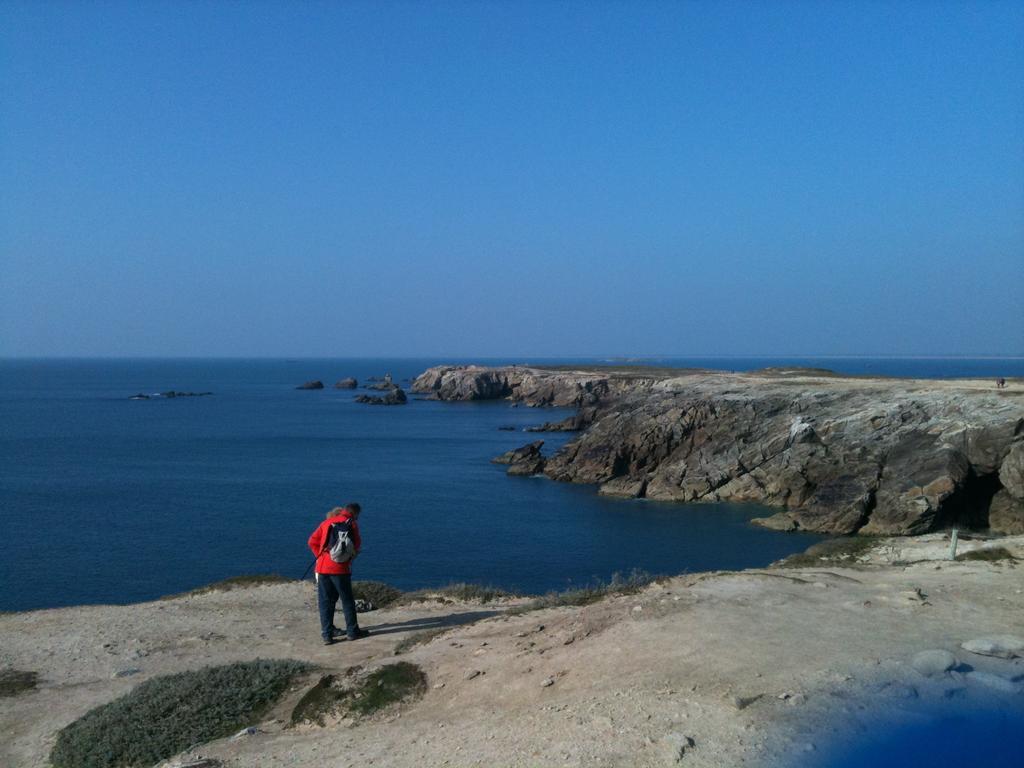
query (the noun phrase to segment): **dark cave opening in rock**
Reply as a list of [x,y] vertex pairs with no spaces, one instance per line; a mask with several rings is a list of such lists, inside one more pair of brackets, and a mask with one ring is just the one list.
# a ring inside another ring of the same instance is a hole
[[939,529],[958,527],[976,530],[986,530],[989,526],[989,510],[993,497],[1002,487],[997,473],[976,474],[973,470],[952,495],[943,503],[936,518],[934,528]]

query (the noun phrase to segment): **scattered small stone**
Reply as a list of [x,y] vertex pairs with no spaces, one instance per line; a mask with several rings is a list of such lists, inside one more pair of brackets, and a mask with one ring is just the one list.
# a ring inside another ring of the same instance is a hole
[[661,741],[662,749],[665,761],[669,765],[679,764],[683,759],[687,751],[693,749],[696,744],[693,738],[687,735],[678,733],[674,733],[664,736]]
[[637,606],[633,606],[632,610],[635,612],[639,612],[643,610],[643,607],[640,605],[635,605]]
[[575,637],[573,636],[569,636],[564,642],[563,640],[563,645],[568,645],[573,643],[575,639]]
[[975,654],[1009,659],[1020,656],[1024,656],[1024,638],[1012,635],[999,635],[972,639],[961,644],[961,648]]
[[942,675],[957,667],[959,663],[956,657],[948,651],[940,649],[920,651],[913,657],[911,664],[917,672],[927,677]]
[[734,696],[731,701],[732,705],[738,710],[742,710],[749,706],[761,698],[762,698],[763,694],[756,694],[752,696]]
[[115,678],[123,678],[132,676],[140,673],[142,670],[138,668],[128,668],[121,670],[117,671],[114,675]]
[[433,685],[434,690],[435,689],[440,689],[445,687],[445,683],[443,682],[438,682]]
[[555,681],[554,679],[549,677],[544,679],[541,683],[541,687],[549,687],[554,685]]
[[479,670],[472,669],[467,671],[464,676],[464,680],[471,680],[481,675],[483,673]]
[[249,727],[245,728],[235,734],[231,739],[238,739],[263,733],[258,727],[254,726]]

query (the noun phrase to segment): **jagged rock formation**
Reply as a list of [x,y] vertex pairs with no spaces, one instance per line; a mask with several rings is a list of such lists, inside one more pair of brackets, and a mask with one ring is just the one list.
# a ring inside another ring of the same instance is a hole
[[338,381],[334,385],[336,389],[353,389],[357,388],[358,384],[357,380],[352,377],[348,377],[342,379]]
[[295,389],[304,390],[317,390],[325,388],[321,380],[317,380],[311,380],[313,381],[308,381],[297,387]]
[[544,443],[543,439],[509,451],[491,460],[495,463],[508,465],[507,474],[512,475],[529,476],[541,473],[545,467],[545,460],[540,451]]
[[543,473],[555,480],[597,484],[604,494],[682,501],[750,501],[783,508],[783,512],[757,522],[774,528],[835,533],[915,534],[954,524],[1011,532],[1024,525],[1024,399],[1019,384],[998,392],[987,382],[866,379],[790,370],[743,374],[636,369],[546,370],[520,367],[486,368],[471,366],[432,368],[416,379],[411,389],[444,400],[471,400],[503,397],[530,405],[576,405],[586,417],[586,431],[545,462]]

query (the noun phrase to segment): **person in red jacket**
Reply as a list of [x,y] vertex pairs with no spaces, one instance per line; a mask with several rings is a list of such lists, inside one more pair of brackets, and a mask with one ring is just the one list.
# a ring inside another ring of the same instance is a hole
[[340,597],[346,624],[345,634],[350,641],[368,636],[369,632],[359,628],[351,580],[351,561],[339,563],[334,561],[328,551],[328,541],[331,525],[349,523],[351,538],[357,555],[361,548],[361,539],[357,521],[361,511],[360,504],[350,503],[343,508],[338,508],[319,525],[309,538],[308,544],[316,559],[315,571],[317,575],[318,601],[323,641],[325,645],[331,645],[342,632],[333,625],[336,605]]

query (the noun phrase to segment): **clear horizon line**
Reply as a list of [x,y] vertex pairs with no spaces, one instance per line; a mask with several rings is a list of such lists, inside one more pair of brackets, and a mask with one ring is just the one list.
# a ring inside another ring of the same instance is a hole
[[1024,360],[1024,353],[915,354],[883,353],[805,354],[796,353],[706,354],[616,354],[582,355],[575,354],[557,355],[490,354],[480,355],[455,354],[401,355],[170,355],[0,355],[0,360],[286,360],[433,360],[437,359],[482,360],[514,359],[553,360],[649,361],[703,359],[885,359],[980,360]]

